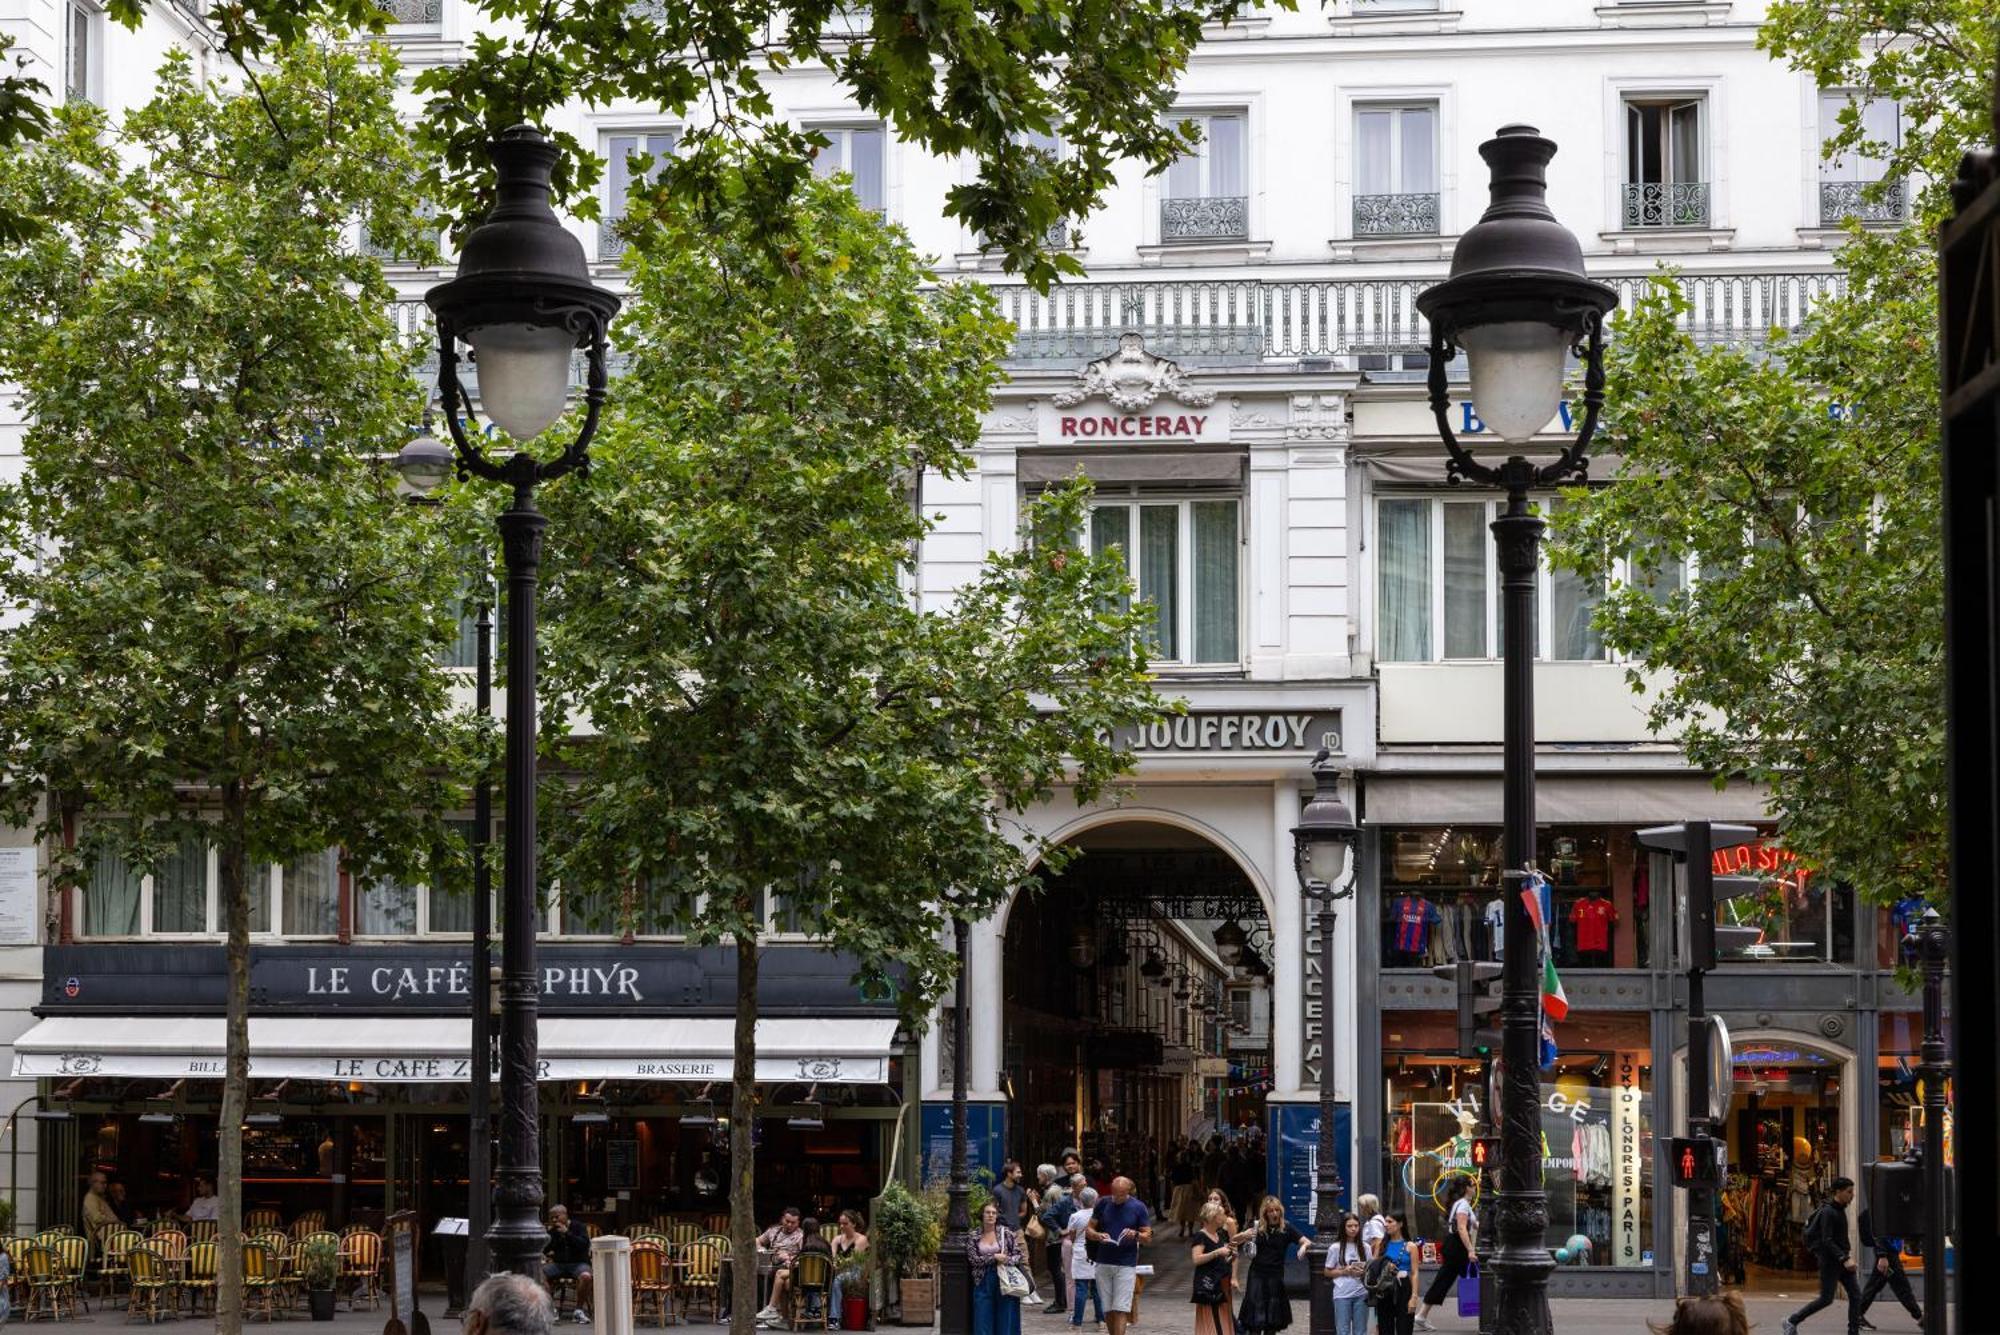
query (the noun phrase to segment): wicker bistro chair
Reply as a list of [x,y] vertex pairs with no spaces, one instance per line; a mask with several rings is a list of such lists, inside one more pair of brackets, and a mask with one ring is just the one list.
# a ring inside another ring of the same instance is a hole
[[177,1283],[172,1269],[158,1253],[143,1243],[130,1248],[125,1256],[130,1285],[130,1294],[127,1306],[128,1316],[133,1313],[144,1314],[149,1324],[157,1321],[163,1313],[171,1316],[177,1304]]
[[269,1230],[283,1230],[282,1211],[270,1208],[259,1208],[246,1211],[243,1217],[243,1229],[253,1235]]
[[701,1228],[692,1221],[678,1221],[670,1224],[665,1231],[666,1235],[675,1246],[683,1246],[698,1240],[701,1235]]
[[62,1319],[65,1314],[75,1316],[74,1291],[67,1280],[60,1259],[51,1247],[35,1241],[21,1250],[18,1258],[19,1272],[28,1286],[28,1300],[23,1313],[23,1320]]
[[99,1296],[107,1300],[115,1297],[119,1283],[129,1278],[128,1255],[132,1249],[144,1243],[144,1236],[134,1229],[107,1230],[103,1238],[99,1272]]
[[802,1322],[822,1330],[830,1329],[829,1305],[832,1271],[831,1256],[818,1252],[803,1252],[794,1262],[792,1283],[787,1296],[792,1309],[789,1323],[794,1330],[799,1329]]
[[171,1266],[179,1266],[189,1254],[189,1240],[187,1235],[175,1229],[164,1229],[155,1233],[146,1243]]
[[219,1221],[210,1219],[188,1221],[187,1236],[193,1242],[216,1241],[219,1235]]
[[341,1277],[350,1284],[349,1299],[350,1311],[356,1306],[364,1292],[368,1295],[371,1310],[380,1305],[380,1268],[383,1244],[380,1235],[367,1229],[349,1233],[342,1241]]
[[219,1243],[211,1239],[193,1243],[187,1250],[185,1272],[178,1287],[187,1294],[190,1313],[194,1311],[199,1300],[205,1296],[211,1312],[214,1308],[219,1271]]
[[267,1322],[275,1317],[277,1303],[283,1292],[282,1260],[266,1242],[254,1239],[243,1245],[243,1278],[245,1293],[245,1315],[260,1307]]
[[666,1249],[658,1242],[649,1237],[635,1241],[630,1254],[631,1280],[633,1292],[633,1320],[635,1325],[644,1320],[649,1310],[658,1317],[657,1325],[666,1326],[673,1290]]
[[79,1306],[86,1315],[91,1309],[83,1286],[92,1252],[91,1242],[86,1238],[73,1234],[59,1237],[50,1245],[66,1277],[70,1292],[72,1315]]
[[325,1216],[324,1211],[315,1210],[302,1213],[292,1224],[289,1231],[293,1239],[302,1239],[308,1235],[326,1231]]
[[677,1279],[682,1301],[682,1320],[686,1320],[694,1302],[698,1299],[707,1303],[712,1321],[720,1319],[722,1296],[721,1280],[723,1256],[711,1239],[705,1238],[685,1245],[680,1251],[681,1272]]

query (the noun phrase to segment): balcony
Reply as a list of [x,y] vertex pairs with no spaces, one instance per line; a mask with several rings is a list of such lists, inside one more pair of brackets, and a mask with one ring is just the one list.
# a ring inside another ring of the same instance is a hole
[[619,260],[622,256],[627,244],[626,240],[617,231],[618,218],[606,218],[599,221],[597,225],[597,257],[599,262],[610,263]]
[[399,25],[437,25],[441,23],[442,13],[442,0],[381,0],[381,8],[387,12],[391,23]]
[[1628,182],[1624,184],[1623,205],[1623,226],[1627,229],[1705,228],[1709,226],[1709,184],[1704,182]]
[[1161,237],[1163,243],[1194,241],[1242,240],[1248,237],[1247,197],[1205,197],[1162,200]]
[[1898,223],[1907,219],[1906,185],[1901,179],[1884,182],[1819,182],[1820,219],[1822,227],[1835,227],[1850,218],[1866,223]]
[[1435,193],[1407,193],[1403,194],[1367,194],[1355,196],[1353,203],[1353,233],[1355,237],[1434,236],[1440,232],[1440,196]]

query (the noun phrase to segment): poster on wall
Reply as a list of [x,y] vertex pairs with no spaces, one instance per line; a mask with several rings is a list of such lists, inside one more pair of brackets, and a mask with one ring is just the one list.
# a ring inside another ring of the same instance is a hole
[[[1272,1104],[1269,1111],[1270,1126],[1266,1164],[1266,1191],[1281,1198],[1288,1219],[1304,1233],[1314,1232],[1320,1132],[1320,1109],[1317,1103]],[[1351,1109],[1343,1104],[1336,1108],[1334,1127],[1337,1152],[1335,1165],[1338,1198],[1343,1208],[1351,1208],[1352,1192],[1351,1142],[1352,1138]]]
[[0,847],[0,945],[32,945],[38,941],[37,851],[34,847]]
[[[967,1105],[967,1171],[976,1181],[983,1170],[996,1180],[1005,1158],[1005,1106],[997,1104],[975,1103]],[[950,1103],[925,1103],[922,1108],[923,1179],[924,1183],[949,1181],[952,1144],[952,1109]]]

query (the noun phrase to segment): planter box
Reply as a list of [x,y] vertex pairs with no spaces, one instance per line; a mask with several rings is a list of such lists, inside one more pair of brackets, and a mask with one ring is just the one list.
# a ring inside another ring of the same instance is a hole
[[900,1280],[900,1321],[902,1325],[929,1327],[934,1323],[937,1298],[937,1279],[934,1273],[915,1277],[907,1277]]

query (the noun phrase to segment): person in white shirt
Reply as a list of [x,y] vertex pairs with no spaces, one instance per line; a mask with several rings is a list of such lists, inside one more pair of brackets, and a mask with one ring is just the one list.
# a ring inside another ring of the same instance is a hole
[[212,1179],[202,1175],[196,1175],[194,1179],[194,1195],[184,1217],[190,1222],[219,1220],[219,1200]]
[[1064,1230],[1069,1250],[1069,1271],[1073,1293],[1070,1321],[1071,1326],[1082,1327],[1086,1293],[1090,1297],[1094,1323],[1103,1324],[1103,1311],[1095,1280],[1096,1267],[1088,1256],[1086,1231],[1099,1194],[1092,1187],[1084,1186],[1077,1191],[1077,1210],[1071,1216]]
[[1363,1283],[1368,1257],[1362,1238],[1362,1223],[1356,1215],[1347,1212],[1341,1218],[1337,1239],[1328,1246],[1325,1271],[1332,1281],[1331,1300],[1336,1335],[1367,1335],[1366,1291]]
[[1442,1249],[1440,1267],[1434,1276],[1413,1323],[1415,1331],[1426,1331],[1434,1329],[1428,1319],[1430,1312],[1446,1298],[1453,1283],[1463,1276],[1476,1252],[1476,1220],[1468,1194],[1469,1178],[1455,1175],[1447,1186],[1448,1209],[1446,1223],[1447,1232]]
[[1372,1193],[1359,1195],[1355,1203],[1361,1226],[1360,1240],[1365,1257],[1371,1260],[1380,1255],[1383,1242],[1386,1236],[1386,1227],[1379,1197]]

